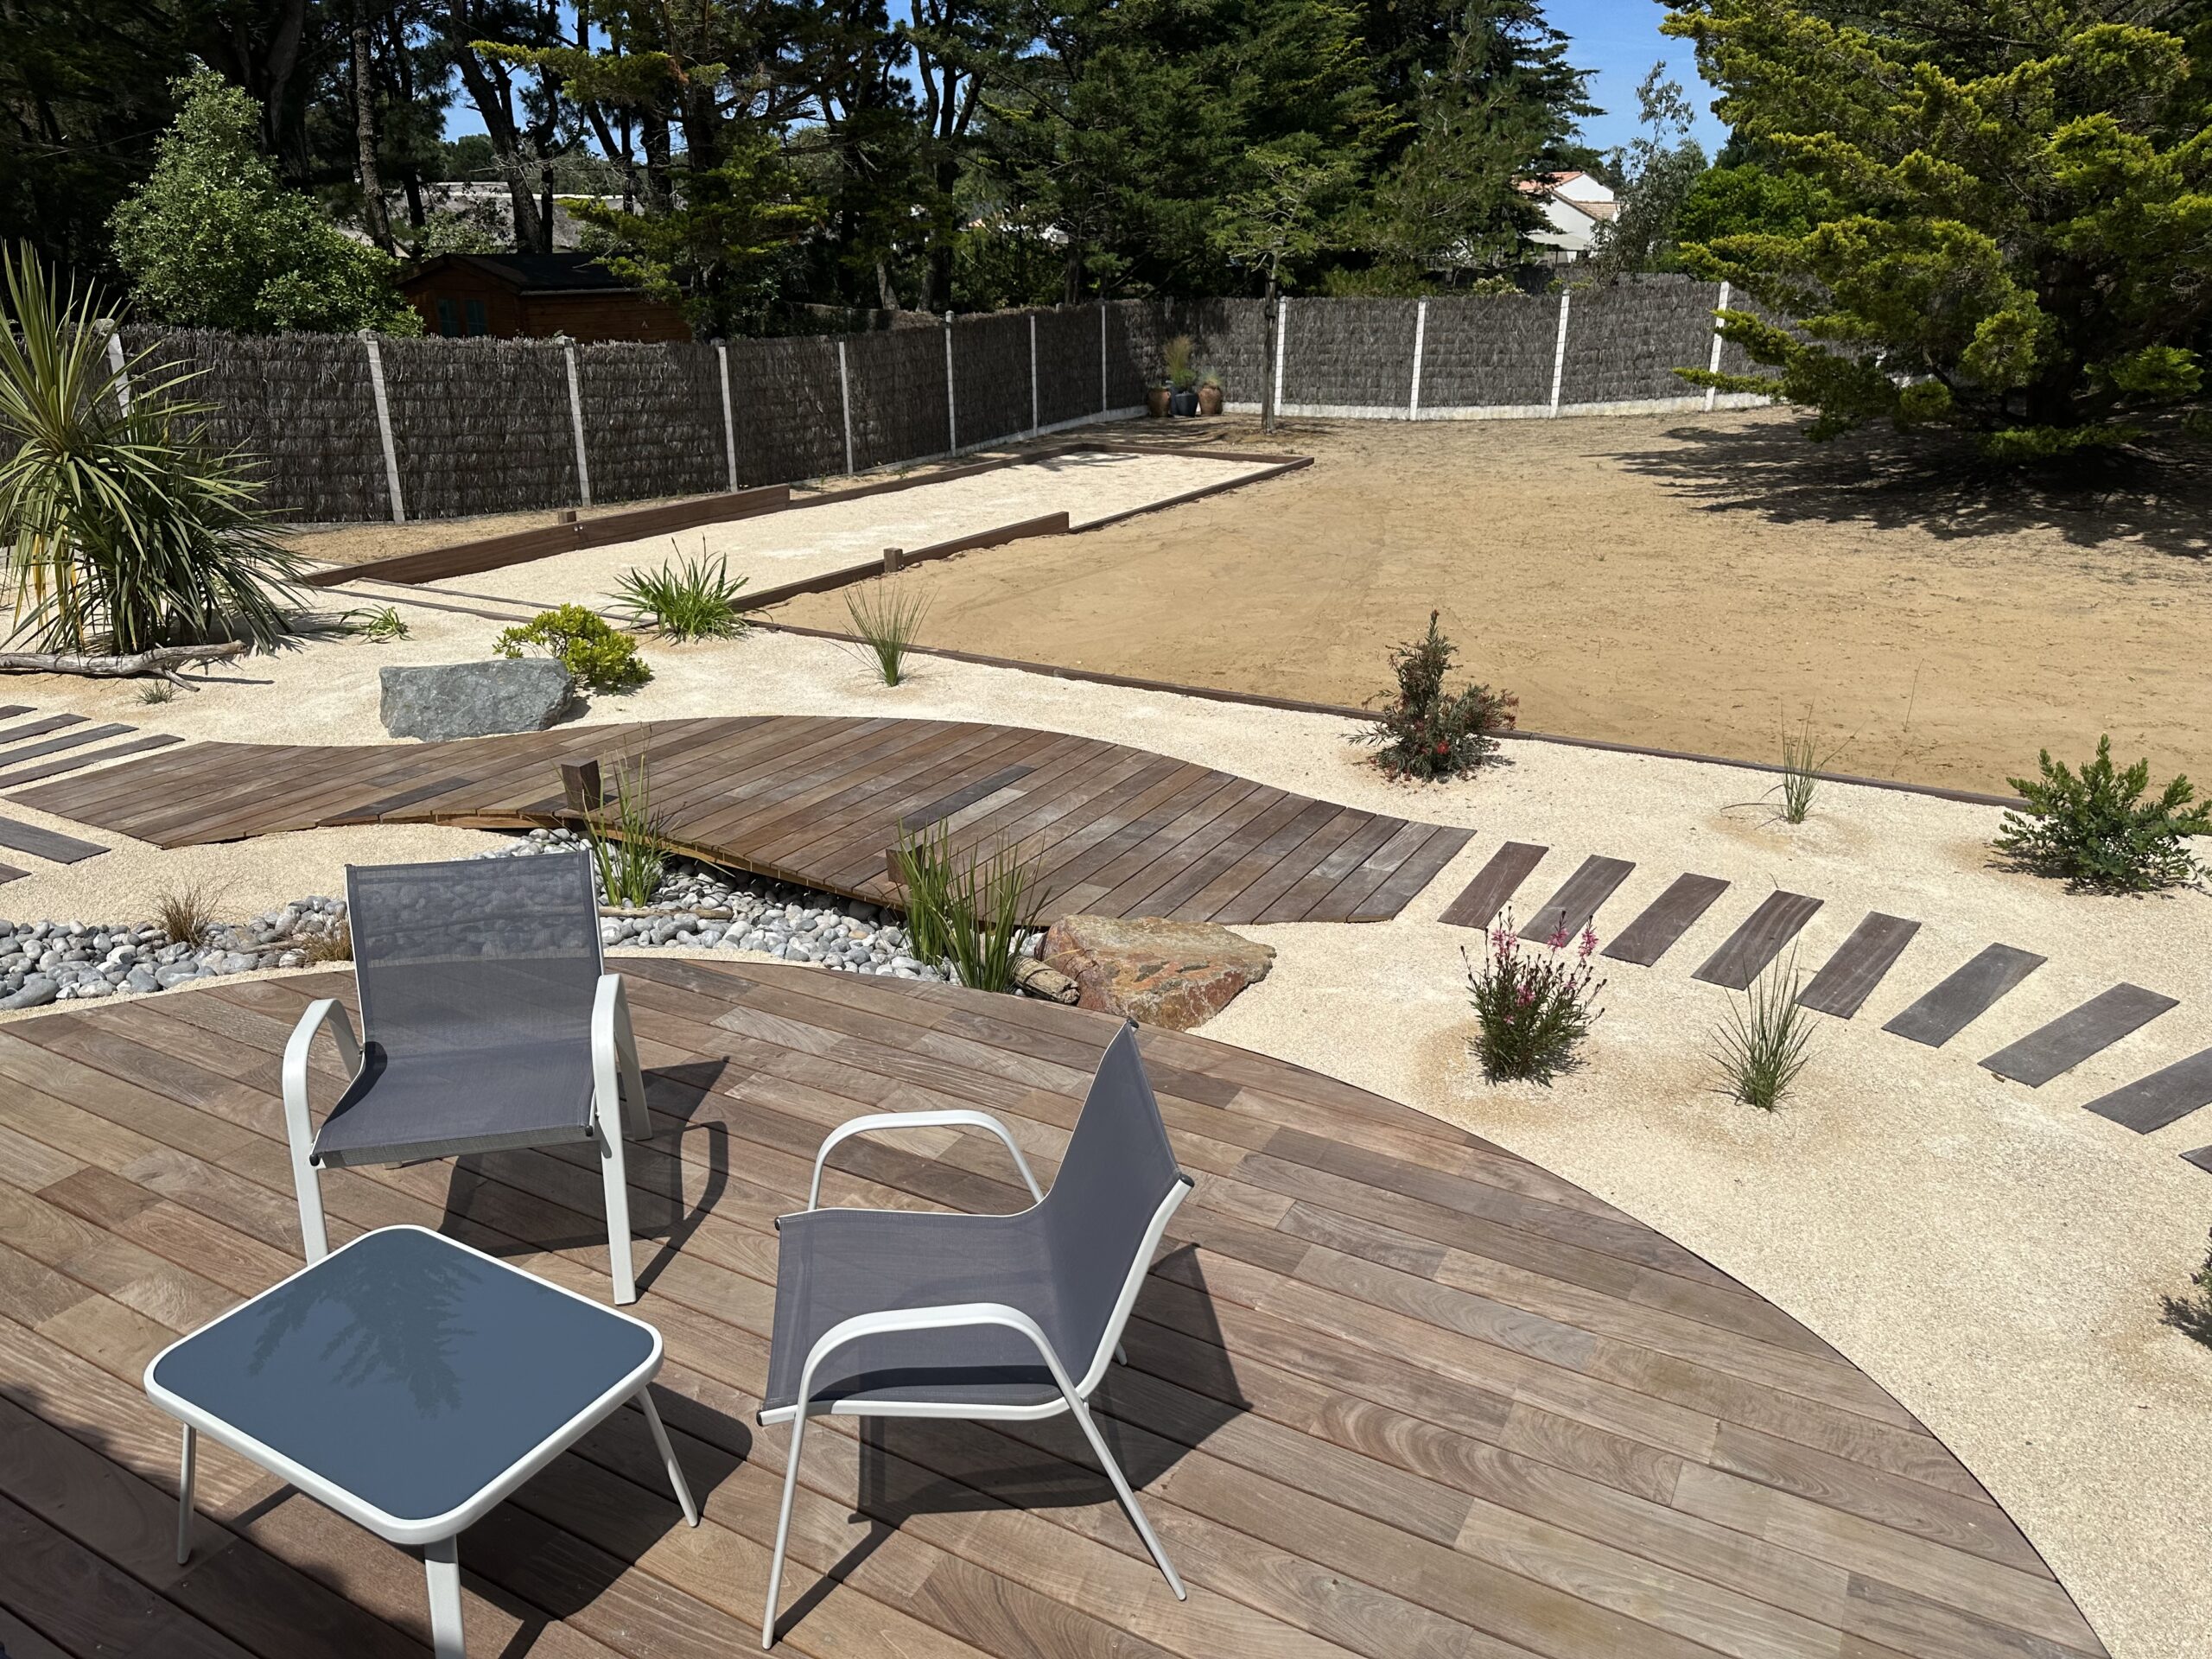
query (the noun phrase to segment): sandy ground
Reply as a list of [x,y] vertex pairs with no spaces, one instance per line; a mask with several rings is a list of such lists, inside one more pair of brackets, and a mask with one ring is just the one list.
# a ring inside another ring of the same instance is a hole
[[[1469,847],[1394,924],[1253,929],[1281,950],[1274,974],[1206,1028],[1209,1034],[1307,1065],[1461,1122],[1548,1166],[1670,1233],[1811,1325],[1903,1400],[1967,1461],[2040,1546],[2120,1659],[2212,1656],[2212,1577],[2199,1569],[2212,1527],[2212,1355],[2158,1322],[2160,1296],[2182,1291],[2204,1252],[2208,1179],[2176,1155],[2212,1135],[2195,1119],[2142,1137],[2078,1109],[2102,1089],[2212,1043],[2212,897],[2088,899],[1990,864],[1993,810],[1894,792],[1826,786],[1807,825],[1790,830],[1751,804],[1761,781],[1736,770],[1544,746],[1513,746],[1510,764],[1477,780],[1419,791],[1387,785],[1363,763],[1343,721],[1099,688],[925,658],[902,688],[874,684],[852,652],[826,642],[760,632],[738,642],[648,652],[659,675],[634,696],[597,702],[586,722],[710,713],[885,713],[1002,720],[1133,742],[1333,799],[1476,827]],[[1523,895],[1533,903],[1592,851],[1636,860],[1638,870],[1598,919],[1608,934],[1685,868],[1729,877],[1736,888],[1656,969],[1615,966],[1588,1066],[1548,1090],[1483,1086],[1470,1062],[1459,950],[1481,939],[1433,918],[1504,837],[1553,848]],[[1827,901],[1802,939],[1802,962],[1816,966],[1870,907],[1927,924],[1870,1005],[1850,1023],[1822,1020],[1816,1063],[1784,1111],[1764,1118],[1719,1096],[1707,1051],[1726,996],[1688,973],[1758,896],[1778,884]],[[416,638],[384,647],[346,640],[251,666],[273,683],[225,686],[140,711],[120,692],[66,681],[24,682],[34,700],[209,735],[329,741],[374,734],[374,669],[385,660],[449,660],[481,650],[495,622],[417,612]],[[228,914],[337,885],[345,858],[447,855],[482,842],[461,831],[327,831],[168,855],[130,848],[65,873],[44,868],[0,893],[12,917],[80,908],[106,868],[137,893],[186,871],[228,883]],[[1997,1081],[1975,1059],[2120,977],[2184,998],[2183,1007],[2041,1091]],[[1883,1019],[1993,939],[2049,954],[2051,963],[1946,1050],[1929,1051],[1878,1031]]]
[[698,557],[725,559],[730,576],[746,580],[753,591],[879,559],[887,546],[917,549],[1064,511],[1077,526],[1152,505],[1186,492],[1250,474],[1255,466],[1185,457],[1099,451],[1052,457],[881,495],[817,505],[576,551],[429,585],[433,589],[489,595],[538,608],[580,600],[602,606],[613,601],[616,580],[627,570]]
[[[2191,474],[2169,493],[2044,494],[2017,479],[1968,481],[1925,470],[1925,449],[1876,433],[1811,447],[1786,411],[1744,414],[1426,423],[1287,422],[1274,443],[1317,458],[1310,470],[1082,537],[1024,543],[918,573],[933,601],[925,639],[989,654],[1355,705],[1388,683],[1387,652],[1439,608],[1471,676],[1518,692],[1523,724],[1540,730],[1741,758],[1776,760],[1783,726],[1809,715],[1837,770],[2002,792],[2044,746],[2077,760],[2108,730],[2118,750],[2212,784],[2211,487]],[[1145,435],[1213,443],[1256,442],[1255,422],[1148,423]],[[779,614],[814,626],[844,626],[842,598],[800,599]]]

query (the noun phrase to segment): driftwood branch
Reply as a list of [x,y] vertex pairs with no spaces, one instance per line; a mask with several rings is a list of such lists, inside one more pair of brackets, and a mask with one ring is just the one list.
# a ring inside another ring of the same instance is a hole
[[156,677],[194,690],[200,688],[175,671],[181,665],[208,663],[244,655],[250,648],[246,643],[232,641],[215,644],[156,648],[131,655],[104,656],[85,654],[0,652],[0,672],[72,674],[92,677]]

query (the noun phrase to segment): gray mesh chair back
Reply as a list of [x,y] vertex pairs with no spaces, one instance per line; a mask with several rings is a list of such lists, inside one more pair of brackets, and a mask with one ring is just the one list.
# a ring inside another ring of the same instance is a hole
[[602,960],[590,857],[582,850],[569,854],[399,865],[349,867],[346,883],[365,1038],[392,1052],[429,1057],[549,1040],[574,1043],[588,1030]]
[[1132,1027],[1125,1025],[1109,1045],[1094,1077],[1053,1184],[1034,1214],[1050,1268],[1064,1360],[1078,1377],[1090,1370],[1109,1338],[1112,1319],[1157,1212],[1182,1177],[1143,1067]]

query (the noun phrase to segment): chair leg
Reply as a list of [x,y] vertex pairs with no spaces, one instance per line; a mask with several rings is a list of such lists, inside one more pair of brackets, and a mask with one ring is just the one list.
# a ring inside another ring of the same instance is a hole
[[642,1389],[637,1397],[688,1524],[695,1528],[700,1524],[700,1516],[662,1421],[652,1402],[649,1389]]
[[448,1538],[426,1545],[423,1553],[431,1622],[433,1650],[435,1659],[465,1659],[465,1654],[456,1538]]
[[781,1577],[785,1561],[806,1414],[804,1400],[792,1421],[792,1433],[773,1551],[762,1628],[762,1649],[773,1648]]
[[196,1438],[194,1429],[188,1424],[183,1427],[181,1463],[179,1510],[176,1539],[175,1560],[181,1567],[188,1561],[190,1552],[190,1529],[193,1513],[196,1466]]
[[1187,1599],[1186,1591],[1141,1509],[1134,1492],[1099,1432],[1084,1402],[1071,1393],[1065,1397],[1141,1538],[1178,1599]]
[[618,1305],[634,1303],[638,1295],[634,1277],[626,1166],[620,1125],[615,1114],[603,1109],[599,1116],[598,1129],[607,1217],[613,1302]]
[[629,1139],[645,1140],[652,1135],[651,1116],[640,1065],[626,1004],[618,1010],[617,1048],[621,1088],[625,1099],[624,1129]]
[[304,1260],[310,1265],[327,1255],[329,1249],[325,1216],[320,1192],[320,1168],[315,1165],[308,1150],[295,1142],[290,1152],[300,1218]]

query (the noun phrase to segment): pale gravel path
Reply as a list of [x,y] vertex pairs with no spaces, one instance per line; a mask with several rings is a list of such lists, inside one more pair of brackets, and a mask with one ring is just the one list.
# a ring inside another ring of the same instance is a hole
[[[1827,786],[1808,825],[1789,831],[1741,807],[1767,780],[1738,770],[1533,744],[1510,745],[1510,766],[1475,780],[1421,791],[1387,785],[1361,760],[1340,721],[1079,684],[925,658],[900,689],[871,683],[851,652],[829,643],[765,632],[728,645],[648,652],[659,677],[633,697],[600,700],[586,724],[714,713],[868,713],[1007,721],[1133,743],[1350,804],[1476,827],[1467,849],[1393,924],[1251,929],[1281,950],[1274,973],[1205,1033],[1311,1066],[1458,1122],[1564,1174],[1698,1250],[1831,1340],[1938,1433],[2014,1514],[2120,1659],[2203,1659],[2211,1654],[2212,1355],[2157,1321],[2160,1294],[2181,1291],[2203,1253],[2212,1181],[2176,1154],[2212,1138],[2210,1114],[2142,1137],[2078,1109],[2101,1089],[2212,1042],[2212,899],[2084,899],[1986,863],[1994,810],[1885,791]],[[1592,851],[1637,860],[1638,870],[1599,918],[1608,935],[1683,868],[1730,877],[1737,887],[1653,970],[1617,965],[1588,1067],[1548,1091],[1482,1086],[1467,1058],[1458,948],[1480,938],[1432,918],[1505,837],[1552,846],[1522,898],[1534,904]],[[1705,1046],[1726,998],[1688,974],[1762,892],[1779,884],[1827,900],[1802,940],[1804,962],[1816,966],[1870,907],[1927,924],[1880,991],[1853,1022],[1823,1021],[1819,1058],[1789,1109],[1764,1119],[1714,1094]],[[480,655],[496,623],[416,613],[416,637],[392,646],[329,644],[253,670],[276,678],[141,710],[118,690],[48,679],[10,683],[29,701],[186,732],[269,741],[372,741],[377,664]],[[2033,1092],[1990,1077],[1974,1061],[2063,1008],[2123,977],[2183,998],[2184,1005],[2070,1075]],[[1947,1049],[1931,1052],[1878,1031],[1883,1019],[1986,943],[1997,939],[2050,955],[2051,963]],[[241,874],[283,860],[294,893],[332,889],[344,856],[431,856],[429,838],[465,851],[467,831],[330,831],[147,860],[235,858]],[[0,910],[22,915],[99,874],[99,861],[0,888]]]
[[1051,457],[880,495],[842,501],[831,495],[823,504],[556,556],[500,569],[426,585],[432,589],[497,596],[535,607],[582,599],[602,606],[611,600],[617,578],[630,569],[700,556],[725,559],[730,576],[746,578],[753,591],[879,559],[887,546],[918,549],[1065,510],[1074,529],[1205,486],[1251,475],[1268,463],[1204,460],[1174,454],[1098,451]]

